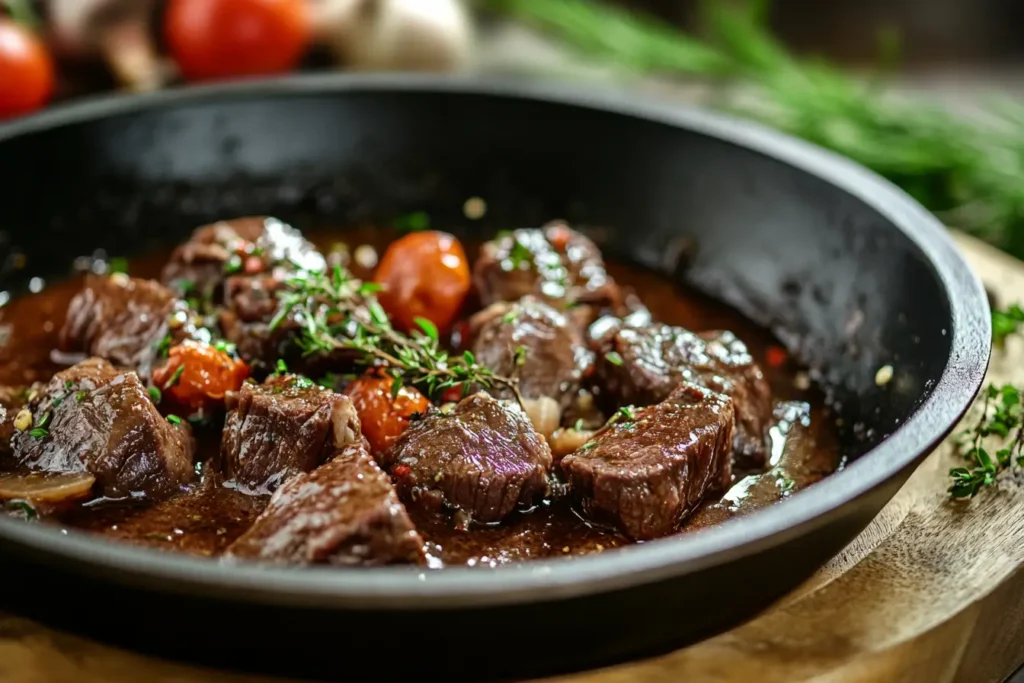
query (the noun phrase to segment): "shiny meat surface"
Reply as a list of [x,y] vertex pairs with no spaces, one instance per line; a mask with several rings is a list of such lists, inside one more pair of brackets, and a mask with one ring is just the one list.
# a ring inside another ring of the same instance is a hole
[[482,523],[498,522],[518,507],[530,507],[548,493],[548,472],[552,463],[552,455],[546,442],[535,430],[526,414],[513,402],[495,400],[486,394],[478,393],[461,400],[449,414],[435,409],[420,419],[412,421],[408,429],[380,459],[394,479],[402,498],[413,506],[422,505],[432,509],[453,508]]
[[287,479],[301,472],[308,472],[331,458],[342,448],[361,440],[359,421],[351,401],[348,397],[319,386],[300,376],[287,375],[273,378],[260,385],[246,381],[236,396],[231,398],[223,432],[221,449],[222,467],[230,485],[259,494],[272,493]]
[[665,401],[624,416],[574,453],[562,459],[561,466],[573,493],[589,516],[612,522],[633,539],[644,540],[675,533],[684,518],[699,506],[708,492],[725,490],[731,480],[730,450],[734,420],[733,403],[726,397],[696,385],[681,384]]
[[744,343],[731,332],[714,331],[695,333],[681,327],[658,323],[636,326],[611,318],[601,318],[590,327],[590,335],[597,353],[597,375],[606,401],[616,404],[647,405],[664,400],[682,381],[698,384],[731,397],[735,405],[737,427],[735,445],[736,455],[763,465],[767,445],[766,432],[771,416],[772,404],[771,388]]
[[171,423],[158,412],[135,372],[120,372],[103,359],[90,359],[57,374],[27,407],[32,417],[32,427],[16,431],[11,441],[15,469],[65,473],[88,472],[95,476],[98,493],[107,498],[144,497],[157,500],[176,494],[194,475],[192,458],[195,446],[190,426],[185,422]]
[[249,530],[227,549],[226,558],[297,564],[324,563],[339,565],[377,565],[397,563],[420,563],[424,560],[423,541],[398,498],[390,481],[373,460],[364,443],[348,445],[332,460],[309,473],[300,474],[286,482],[272,497],[268,506]]
[[[566,314],[532,296],[528,296],[514,303],[501,302],[492,305],[474,316],[469,322],[473,339],[472,350],[478,362],[500,375],[518,377],[520,394],[528,398],[549,397],[557,401],[563,411],[567,411],[577,400],[582,381],[593,365],[593,354],[585,345],[581,331]],[[487,391],[498,398],[513,398],[511,390],[493,386]]]

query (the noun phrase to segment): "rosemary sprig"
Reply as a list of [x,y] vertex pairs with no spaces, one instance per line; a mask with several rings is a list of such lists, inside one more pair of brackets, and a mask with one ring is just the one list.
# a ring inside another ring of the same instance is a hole
[[796,59],[772,35],[765,23],[766,2],[736,4],[713,0],[705,4],[709,39],[688,35],[648,15],[617,8],[597,0],[480,0],[484,5],[553,34],[593,56],[637,74],[683,75],[738,86],[742,98],[724,97],[716,106],[745,115],[848,156],[896,183],[951,225],[961,228],[1018,257],[1024,257],[1024,137],[1020,125],[1024,118],[1024,106],[1009,102],[992,103],[982,124],[974,125],[927,103],[898,101],[881,94],[879,79],[859,80],[823,63]]
[[380,365],[393,380],[392,392],[395,396],[404,384],[416,386],[432,397],[451,387],[462,387],[464,394],[474,385],[485,387],[503,385],[512,391],[518,401],[522,403],[516,378],[500,376],[478,363],[470,351],[454,357],[441,348],[437,328],[425,319],[417,320],[420,330],[405,335],[392,326],[386,313],[373,294],[381,288],[376,283],[362,283],[339,265],[329,273],[302,270],[286,280],[279,296],[279,308],[269,327],[273,330],[288,320],[300,328],[298,343],[305,354],[327,353],[340,349],[354,352],[363,366]]
[[[982,487],[992,485],[1000,471],[1010,468],[1015,463],[1019,466],[1024,466],[1024,423],[1021,418],[1023,408],[1019,390],[1011,385],[996,386],[991,384],[984,392],[982,405],[977,425],[960,433],[958,445],[969,466],[951,468],[949,473],[953,481],[948,491],[955,498],[974,497]],[[993,436],[999,438],[1001,446],[992,456],[984,446],[984,440]]]
[[996,309],[992,310],[992,320],[993,346],[999,348],[1003,346],[1007,337],[1018,332],[1021,323],[1024,323],[1024,311],[1019,304],[1014,304],[1004,311]]

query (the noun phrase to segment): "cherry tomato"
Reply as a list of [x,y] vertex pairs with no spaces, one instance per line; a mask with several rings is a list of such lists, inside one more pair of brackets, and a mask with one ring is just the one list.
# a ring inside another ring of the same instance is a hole
[[195,81],[275,74],[286,72],[294,68],[302,57],[310,40],[312,20],[306,0],[169,0],[164,20],[164,33],[168,48],[186,80]]
[[392,394],[392,378],[369,374],[355,380],[346,388],[345,393],[351,398],[360,418],[362,431],[374,452],[383,452],[407,429],[410,415],[427,411],[430,404],[429,400],[413,387],[403,386],[393,399]]
[[374,280],[385,288],[378,295],[381,304],[397,327],[406,331],[417,328],[415,317],[426,318],[442,331],[447,330],[457,315],[470,288],[470,273],[464,249],[458,240],[450,234],[434,231],[413,232],[390,244],[379,263]]
[[153,371],[153,382],[162,392],[163,398],[194,412],[203,409],[212,409],[222,402],[227,391],[237,391],[251,371],[244,361],[237,359],[211,345],[190,340],[186,341],[169,349],[167,364]]
[[12,21],[0,18],[0,119],[26,114],[41,108],[51,97],[54,87],[54,68],[52,60],[44,45],[33,33]]

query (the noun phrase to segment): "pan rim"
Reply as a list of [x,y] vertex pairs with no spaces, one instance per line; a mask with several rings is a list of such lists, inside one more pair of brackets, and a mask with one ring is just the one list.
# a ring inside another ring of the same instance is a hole
[[295,568],[232,564],[137,547],[88,535],[0,518],[1,544],[47,562],[71,563],[77,572],[137,587],[243,602],[328,609],[459,609],[578,598],[678,577],[754,554],[816,529],[853,502],[919,461],[949,434],[979,391],[990,359],[991,316],[984,288],[955,246],[945,226],[899,188],[849,159],[757,124],[673,102],[576,84],[525,81],[517,78],[389,73],[385,74],[316,74],[174,89],[139,95],[107,95],[53,109],[0,126],[0,142],[60,127],[159,108],[271,97],[323,96],[360,93],[438,93],[540,102],[604,112],[684,129],[753,151],[816,177],[865,203],[903,233],[926,257],[950,300],[951,354],[933,391],[893,433],[855,462],[793,498],[697,534],[685,534],[606,553],[563,560],[534,560],[491,569],[455,567],[438,571],[393,567],[339,570],[323,567]]

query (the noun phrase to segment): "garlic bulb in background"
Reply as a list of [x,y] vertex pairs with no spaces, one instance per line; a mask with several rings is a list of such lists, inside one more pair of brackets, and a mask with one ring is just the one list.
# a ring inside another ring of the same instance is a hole
[[341,66],[357,70],[448,70],[460,68],[468,61],[472,44],[473,29],[471,16],[461,0],[312,0],[317,41],[331,50]]

